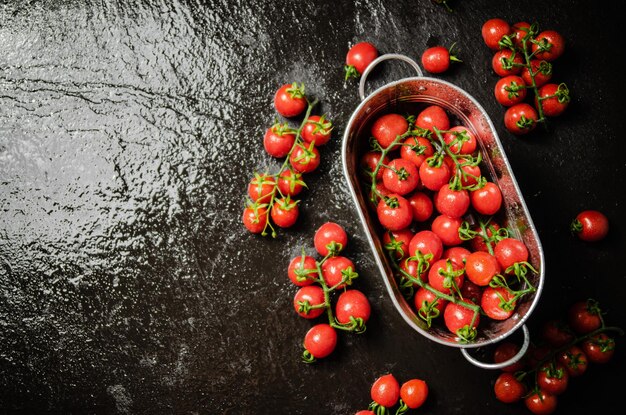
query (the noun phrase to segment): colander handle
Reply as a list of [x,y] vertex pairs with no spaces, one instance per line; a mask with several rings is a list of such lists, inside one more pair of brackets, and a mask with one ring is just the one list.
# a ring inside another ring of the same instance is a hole
[[481,368],[486,369],[500,369],[506,367],[515,363],[522,358],[525,354],[528,348],[530,343],[530,339],[529,332],[525,324],[522,328],[524,336],[524,340],[522,345],[519,351],[516,355],[505,361],[498,363],[485,363],[478,360],[471,356],[470,355],[466,348],[462,348],[461,352],[465,358],[467,360],[474,365]]
[[359,87],[359,93],[361,100],[365,100],[365,84],[367,77],[372,70],[377,65],[381,62],[387,60],[400,60],[409,63],[416,71],[419,76],[423,76],[422,70],[416,62],[410,58],[404,55],[398,54],[385,54],[380,56],[370,63],[365,70],[361,76]]

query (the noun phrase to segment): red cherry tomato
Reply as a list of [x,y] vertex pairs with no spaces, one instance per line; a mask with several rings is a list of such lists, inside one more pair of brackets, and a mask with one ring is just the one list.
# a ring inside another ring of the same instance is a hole
[[[414,278],[418,278],[424,282],[427,282],[426,272],[422,272],[419,276],[418,273],[418,265],[419,265],[418,261],[410,260],[407,258],[401,262],[400,267],[404,272],[414,277]],[[413,286],[417,287],[420,285],[414,282]]]
[[373,401],[386,408],[390,408],[396,405],[400,397],[400,386],[395,377],[391,374],[386,374],[376,379],[371,388],[370,394]]
[[526,397],[524,402],[526,406],[533,414],[538,415],[547,415],[551,414],[556,410],[557,404],[557,397],[540,390],[538,390]]
[[275,189],[275,182],[274,178],[265,174],[255,174],[255,176],[249,184],[248,187],[248,196],[254,201],[261,203],[268,203]]
[[242,220],[246,228],[251,232],[257,234],[263,232],[267,224],[268,218],[268,213],[266,208],[262,207],[255,208],[249,207],[245,208],[242,216]]
[[420,379],[412,379],[405,382],[401,387],[400,392],[400,396],[403,402],[411,409],[416,409],[422,406],[428,397],[429,389],[425,381]]
[[288,276],[293,283],[297,286],[307,286],[313,284],[314,280],[318,277],[316,260],[313,257],[305,255],[301,255],[293,258],[288,267]]
[[436,294],[429,290],[425,288],[419,288],[416,292],[414,298],[414,305],[416,310],[418,314],[424,316],[425,313],[432,308],[438,310],[438,315],[442,314],[448,302],[449,301],[443,298],[438,298]]
[[427,72],[434,73],[441,73],[445,72],[449,69],[451,62],[461,62],[456,56],[452,54],[448,48],[441,46],[436,46],[425,49],[421,57],[422,66]]
[[417,167],[410,161],[400,158],[392,160],[384,169],[383,176],[383,183],[387,189],[400,195],[405,195],[411,192],[419,185],[420,181]]
[[457,218],[462,217],[467,211],[470,205],[470,197],[467,190],[453,190],[448,186],[442,186],[435,195],[434,200],[434,204],[437,210],[442,214]]
[[352,316],[355,319],[362,319],[365,324],[369,320],[371,312],[371,306],[366,296],[360,291],[353,289],[351,290],[347,290],[340,294],[336,303],[336,311],[335,313],[337,321],[341,324],[349,324]]
[[314,236],[314,245],[317,252],[322,256],[326,256],[330,253],[335,255],[342,251],[347,245],[348,241],[348,237],[346,232],[342,226],[333,222],[326,222],[318,228]]
[[[492,220],[486,227],[485,232],[479,227],[481,226],[476,226],[471,229],[479,233],[470,241],[470,247],[472,251],[483,251],[488,252],[489,250],[487,247],[486,239],[492,238],[500,228],[499,224]],[[493,242],[491,241],[488,243],[493,247]]]
[[502,203],[502,195],[498,186],[492,182],[487,182],[483,187],[470,192],[471,205],[480,214],[488,216],[493,215],[499,211]]
[[566,368],[568,374],[572,377],[577,377],[585,373],[587,369],[588,365],[588,360],[586,355],[580,347],[575,345],[562,352],[557,355],[557,361]]
[[379,221],[384,228],[393,231],[397,231],[406,228],[411,224],[413,211],[408,201],[400,195],[391,193],[389,196],[380,200],[377,207],[377,214]]
[[296,136],[291,128],[289,128],[287,124],[279,124],[277,123],[266,130],[263,143],[267,153],[274,157],[279,158],[285,157],[289,153],[295,142]]
[[578,301],[571,305],[568,311],[568,322],[575,332],[579,334],[586,334],[598,329],[602,324],[601,311],[596,301],[592,300],[586,300],[584,301]]
[[378,57],[379,53],[376,47],[371,43],[366,41],[357,43],[350,48],[346,56],[345,64],[344,68],[346,80],[350,78],[359,78],[369,65],[374,60]]
[[607,236],[609,229],[609,224],[608,219],[602,212],[595,210],[586,210],[579,213],[571,224],[571,229],[582,241],[598,241],[603,239]]
[[383,244],[385,249],[390,252],[393,252],[395,258],[399,260],[409,256],[409,244],[414,234],[410,229],[406,228],[398,231],[385,231],[383,235]]
[[270,212],[271,218],[276,225],[282,228],[289,228],[295,224],[299,215],[299,210],[297,202],[288,197],[280,198],[275,199]]
[[325,299],[323,289],[317,285],[308,285],[300,288],[296,293],[293,300],[293,305],[296,312],[302,317],[306,319],[314,319],[320,316],[326,311],[325,308],[308,308],[311,306],[317,306],[325,303]]
[[322,323],[314,326],[306,333],[304,340],[304,346],[314,358],[324,358],[331,354],[335,349],[337,341],[337,334],[334,328],[333,328],[328,324]]
[[495,84],[494,94],[497,101],[502,105],[508,107],[523,102],[527,95],[527,90],[526,85],[521,77],[513,75],[502,78]]
[[468,279],[479,286],[487,286],[496,274],[499,274],[501,270],[496,258],[487,252],[481,251],[477,251],[472,253],[466,258],[465,271]]
[[436,217],[431,224],[431,230],[438,235],[445,246],[452,246],[459,245],[464,242],[459,235],[459,229],[461,226],[463,221],[458,217],[453,217],[443,214]]
[[[375,170],[381,158],[382,153],[377,151],[369,151],[362,156],[361,161],[361,168],[366,172],[365,177],[368,182],[372,181],[371,175]],[[384,170],[384,167],[381,166],[377,172],[376,176],[376,180],[380,181],[382,178]],[[382,164],[387,164],[390,162],[386,156],[383,160]]]
[[441,258],[443,251],[443,244],[441,240],[434,232],[428,230],[424,230],[416,233],[413,237],[409,245],[409,251],[411,256],[415,256],[418,251],[425,255],[432,254],[432,258],[428,262],[432,264]]
[[502,77],[519,74],[523,67],[523,60],[522,54],[518,52],[515,53],[509,49],[504,49],[495,53],[492,59],[492,68],[496,74]]
[[581,346],[589,361],[595,363],[606,363],[611,360],[615,350],[615,340],[604,333],[599,333],[584,341]]
[[519,103],[508,108],[504,117],[505,126],[509,132],[518,135],[523,135],[532,131],[536,126],[538,118],[537,112],[532,106],[527,103]]
[[421,164],[419,171],[419,175],[423,185],[428,189],[433,191],[437,191],[449,182],[451,175],[449,167],[444,163],[437,167],[430,166],[427,162]]
[[453,290],[459,289],[463,286],[464,278],[463,267],[449,260],[441,259],[432,264],[428,273],[428,283],[435,289],[445,294],[450,294]]
[[448,303],[444,311],[444,321],[447,328],[450,332],[461,337],[465,337],[462,332],[464,330],[474,330],[480,322],[480,313],[477,313],[474,319],[474,311],[460,304],[452,303]]
[[[494,352],[494,363],[501,363],[509,360],[513,358],[519,352],[520,348],[517,344],[510,342],[504,342],[499,344],[496,348]],[[501,369],[504,372],[510,373],[514,373],[518,371],[523,369],[525,365],[524,359],[522,358],[514,363]]]
[[284,196],[296,196],[301,192],[305,185],[304,181],[302,179],[302,174],[294,171],[290,169],[286,169],[279,175],[277,183],[280,191]]
[[[349,276],[353,278],[356,273],[356,268],[353,262],[348,258],[341,256],[328,257],[321,267],[322,275],[325,282],[328,287],[335,287],[338,289],[344,288],[349,281]],[[342,283],[343,278],[348,278],[348,281]]]
[[411,161],[418,169],[426,159],[434,154],[434,149],[429,140],[423,137],[417,137],[413,136],[406,139],[403,144],[400,150],[400,154],[401,158]]
[[514,313],[516,305],[516,301],[513,301],[514,295],[509,290],[504,287],[497,287],[495,288],[488,286],[484,290],[481,299],[480,305],[485,315],[494,320],[499,320],[499,321],[508,319]]
[[449,145],[452,152],[456,154],[464,154],[468,155],[473,153],[476,149],[477,145],[476,137],[473,133],[462,126],[454,126],[445,133],[443,135],[444,142]]
[[[523,39],[528,36],[528,32],[531,26],[529,22],[519,22],[512,25],[513,33],[513,38],[515,46],[521,50],[523,47]],[[528,43],[528,37],[527,40]]]
[[450,129],[450,121],[448,116],[444,109],[437,105],[432,105],[427,107],[419,113],[416,119],[415,126],[428,130],[435,134],[434,129],[442,130],[446,130]]
[[298,85],[295,81],[293,84],[286,84],[281,86],[276,92],[274,98],[274,104],[275,108],[279,114],[285,117],[294,117],[302,113],[305,109],[307,105],[305,94],[305,89],[303,84]]
[[289,158],[292,168],[296,171],[302,173],[309,173],[317,169],[320,163],[320,154],[317,148],[312,143],[308,147],[299,144],[295,146]]
[[333,128],[332,122],[328,120],[325,115],[320,116],[316,115],[310,115],[302,130],[301,134],[304,141],[308,143],[314,143],[315,146],[320,146],[326,144],[331,137],[331,132]]
[[542,325],[541,332],[542,339],[546,341],[551,346],[557,348],[569,343],[574,340],[574,335],[571,330],[562,320],[554,318],[547,321]]
[[462,247],[454,246],[444,250],[443,255],[442,253],[442,258],[449,259],[453,262],[463,267],[465,266],[465,262],[467,257],[472,253],[467,249]]
[[496,380],[494,387],[494,391],[497,399],[502,402],[507,403],[512,403],[520,401],[526,393],[527,390],[525,385],[516,378],[513,374],[505,372],[501,374]]
[[570,103],[569,90],[565,84],[559,84],[549,83],[542,86],[539,90],[539,98],[535,97],[535,106],[539,109],[540,102],[545,116],[554,117],[561,115],[566,109]]
[[413,212],[413,220],[420,222],[424,222],[428,220],[432,215],[434,208],[432,200],[428,195],[422,192],[415,192],[406,200],[408,200]]
[[569,375],[565,367],[558,363],[554,364],[550,363],[546,363],[539,368],[537,374],[537,383],[540,388],[547,393],[554,395],[561,395],[567,388],[569,380]]
[[495,50],[499,50],[500,48],[499,42],[503,35],[507,35],[511,33],[511,28],[509,24],[502,19],[498,18],[494,18],[486,21],[481,28],[481,32],[483,39],[485,43],[490,49]]
[[529,254],[525,244],[521,241],[514,238],[506,238],[499,241],[494,248],[494,254],[502,270],[505,271],[516,263],[527,262]]
[[565,43],[564,39],[558,32],[551,30],[547,30],[538,34],[534,40],[532,47],[532,51],[537,59],[548,61],[553,61],[560,57],[564,53]]
[[[536,59],[532,59],[530,63],[534,76],[535,83],[537,87],[540,87],[547,83],[552,77],[552,66],[549,62]],[[526,85],[532,85],[532,80],[530,72],[528,68],[524,67],[521,72],[520,75]]]
[[403,116],[394,113],[390,113],[377,118],[371,128],[371,133],[383,149],[385,149],[390,146],[397,137],[407,132],[409,125],[407,121]]

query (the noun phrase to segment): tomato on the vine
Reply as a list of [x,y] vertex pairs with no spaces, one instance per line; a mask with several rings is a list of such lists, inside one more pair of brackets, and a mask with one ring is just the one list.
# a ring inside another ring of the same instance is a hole
[[463,189],[459,190],[454,190],[447,186],[442,186],[435,195],[434,200],[434,204],[437,210],[442,214],[457,218],[462,217],[467,211],[470,205],[470,197],[467,191]]
[[297,286],[307,286],[313,284],[314,280],[318,277],[316,260],[313,257],[305,255],[301,255],[293,258],[288,267],[288,276],[293,283]]
[[450,120],[445,110],[441,107],[437,105],[430,105],[421,111],[416,118],[415,125],[423,129],[428,130],[435,134],[435,128],[441,131],[450,129]]
[[538,415],[547,415],[551,414],[556,410],[557,404],[557,397],[540,390],[536,390],[531,394],[526,397],[524,402],[526,406],[533,414]]
[[246,228],[252,233],[258,234],[263,232],[267,224],[268,220],[268,215],[267,208],[263,207],[255,206],[257,207],[251,206],[245,208],[242,216],[242,220]]
[[304,340],[304,348],[315,358],[324,358],[331,354],[335,349],[337,342],[337,334],[334,328],[325,323],[321,323],[312,327],[306,334]]
[[609,224],[608,219],[602,212],[595,210],[584,210],[577,215],[571,224],[571,229],[581,240],[588,241],[598,241],[603,239],[607,236],[609,229]]
[[581,346],[589,361],[595,363],[606,363],[611,360],[615,350],[615,340],[604,333],[599,333],[592,336],[583,342]]
[[454,217],[443,214],[436,217],[431,224],[431,230],[438,235],[445,246],[451,246],[460,245],[463,241],[459,235],[459,229],[462,224],[462,220],[458,217]]
[[400,149],[400,157],[413,163],[418,169],[426,159],[434,154],[434,149],[430,141],[423,137],[417,137],[413,136],[406,139]]
[[523,263],[527,262],[529,255],[528,250],[524,243],[517,239],[511,237],[502,239],[496,243],[494,250],[494,254],[503,271],[506,271],[510,267],[517,263]]
[[544,364],[538,368],[537,377],[537,383],[540,388],[547,393],[554,395],[559,395],[566,391],[569,381],[569,375],[565,367],[559,363],[555,364],[551,362]]
[[483,251],[488,252],[487,241],[492,247],[494,243],[493,238],[500,228],[500,224],[492,220],[485,226],[484,232],[480,226],[474,226],[473,229],[474,231],[478,232],[475,237],[470,240],[470,246],[472,251]]
[[552,61],[557,59],[563,54],[565,46],[564,38],[557,32],[553,30],[547,30],[538,34],[533,41],[532,47],[532,51],[537,59],[548,61]]
[[496,74],[502,77],[519,74],[521,72],[523,63],[522,55],[509,49],[502,49],[495,53],[492,59],[492,68]]
[[494,320],[498,320],[500,321],[505,320],[512,316],[515,310],[516,302],[515,296],[511,292],[510,290],[505,287],[495,287],[487,286],[484,290],[481,299],[480,305],[485,315]]
[[293,200],[289,196],[275,199],[270,211],[271,218],[276,225],[282,228],[289,228],[295,224],[299,215],[298,200]]
[[329,141],[333,127],[332,122],[328,121],[325,115],[320,116],[318,115],[310,115],[308,118],[301,132],[302,138],[306,143],[314,143],[315,146],[320,146],[325,144]]
[[[381,160],[382,153],[377,151],[369,151],[362,156],[361,161],[361,168],[364,170],[366,179],[371,182],[372,178],[371,176],[375,170]],[[376,180],[380,181],[383,175],[384,169],[381,165],[376,174]],[[381,164],[387,165],[389,161],[386,155]]]
[[511,75],[500,79],[495,85],[494,94],[498,102],[502,105],[508,107],[523,102],[527,95],[527,89],[526,85],[521,77],[515,75]]
[[403,383],[400,390],[400,397],[407,407],[411,409],[416,409],[422,406],[426,400],[428,396],[429,390],[427,383],[423,380],[419,379],[412,379]]
[[[494,352],[494,363],[501,363],[509,360],[513,358],[520,351],[520,347],[516,344],[511,342],[501,342],[496,348]],[[525,362],[523,358],[522,358],[509,365],[502,368],[501,371],[509,373],[514,373],[524,368]]]
[[[412,260],[411,261],[410,257],[403,260],[400,264],[400,269],[406,273],[417,279],[419,279],[424,282],[427,282],[427,276],[425,272],[417,268],[419,264],[418,261]],[[414,282],[413,286],[417,287],[420,285]],[[420,273],[418,276],[418,272]]]
[[483,39],[485,43],[490,49],[495,50],[499,50],[500,48],[499,42],[502,37],[511,33],[511,28],[509,24],[502,19],[498,18],[493,18],[486,21],[481,28],[481,32]]
[[513,32],[513,36],[514,45],[521,50],[523,47],[523,39],[527,36],[531,26],[529,22],[522,21],[512,25]]
[[449,49],[443,46],[435,46],[426,49],[422,54],[421,60],[424,70],[431,73],[441,73],[445,72],[449,69],[451,62],[461,62],[455,54],[451,53],[452,47]]
[[528,103],[519,103],[508,108],[504,117],[505,126],[509,132],[518,135],[523,135],[528,133],[535,129],[538,119],[537,111]]
[[386,250],[394,253],[395,258],[399,260],[409,256],[409,245],[412,238],[414,234],[409,228],[405,228],[397,231],[385,231],[383,235],[383,245]]
[[371,399],[379,405],[388,408],[393,407],[398,401],[400,397],[400,386],[395,377],[391,374],[386,374],[376,379],[372,386],[370,391]]
[[419,175],[423,185],[428,189],[434,191],[438,191],[441,187],[445,185],[449,182],[451,175],[450,170],[446,163],[443,163],[439,166],[430,166],[427,161],[421,164],[419,171]]
[[502,402],[507,403],[512,403],[520,401],[526,393],[527,390],[525,384],[520,381],[511,373],[506,372],[499,375],[495,382],[494,391],[497,399]]
[[342,251],[347,246],[348,238],[346,231],[342,226],[334,222],[326,222],[318,228],[314,236],[314,245],[316,250],[320,255],[325,256],[330,254],[335,255]]
[[445,325],[450,332],[466,340],[470,340],[475,334],[475,330],[480,322],[480,313],[476,313],[471,309],[459,303],[448,303],[444,311],[444,319]]
[[400,158],[392,160],[384,169],[383,176],[383,183],[387,189],[402,196],[407,194],[414,190],[420,183],[419,173],[417,167],[410,161]]
[[335,287],[338,289],[344,288],[346,285],[350,284],[352,279],[356,277],[356,268],[353,263],[349,258],[341,256],[335,256],[333,257],[329,257],[322,265],[321,270],[323,279],[328,287]]
[[411,224],[413,216],[413,211],[408,201],[400,195],[392,193],[379,201],[377,208],[377,214],[379,221],[384,228],[393,231],[397,231],[406,228]]
[[500,273],[501,270],[496,258],[488,252],[480,251],[474,251],[466,259],[465,272],[469,280],[480,286],[487,286],[494,276]]
[[428,282],[430,286],[442,293],[448,295],[454,290],[457,291],[463,286],[465,276],[463,271],[463,267],[446,259],[441,259],[431,264],[428,274]]
[[312,306],[319,306],[325,304],[325,298],[323,289],[319,286],[315,285],[308,285],[300,288],[296,293],[293,300],[293,305],[296,312],[302,317],[306,319],[314,319],[325,313],[325,307],[309,308]]
[[[534,75],[534,79],[536,87],[540,87],[547,83],[552,77],[552,65],[548,62],[544,60],[532,59],[530,62],[530,67]],[[526,85],[532,85],[532,80],[529,68],[525,66],[521,71],[520,75]]]
[[601,311],[596,301],[589,299],[590,300],[578,301],[571,305],[568,311],[568,322],[575,332],[579,334],[586,334],[598,329],[601,327],[602,323]]
[[371,312],[371,306],[366,296],[361,291],[354,289],[347,290],[340,294],[337,300],[335,308],[335,314],[337,321],[341,324],[350,324],[351,318],[360,319],[365,323],[369,320]]
[[302,174],[294,171],[290,169],[286,169],[280,173],[277,182],[278,188],[281,194],[285,196],[295,196],[299,194],[306,185],[302,178]]
[[[437,316],[442,314],[448,302],[449,301],[436,295],[436,294],[429,290],[421,287],[415,292],[414,299],[414,305],[416,310],[418,314],[423,313],[432,308],[437,310]],[[431,317],[435,318],[431,311]]]
[[494,182],[486,182],[484,186],[469,193],[472,207],[479,213],[486,216],[493,215],[499,211],[503,200],[500,188]]
[[261,174],[255,173],[255,177],[251,181],[248,186],[248,195],[253,201],[261,203],[265,203],[269,202],[272,196],[275,189],[275,181],[273,177],[267,174]]
[[407,200],[412,208],[413,214],[413,220],[420,222],[424,222],[428,220],[433,214],[434,206],[431,198],[426,194],[422,192],[417,191],[410,195]]
[[427,230],[423,230],[416,233],[411,240],[409,247],[409,252],[411,256],[416,256],[418,251],[423,255],[432,255],[428,262],[432,264],[441,258],[443,251],[443,244],[440,238],[434,232]]
[[275,108],[279,114],[285,117],[294,117],[302,113],[305,109],[307,105],[307,101],[305,95],[305,88],[303,83],[299,85],[295,82],[292,84],[283,84],[276,92],[274,98],[274,104]]
[[303,173],[309,173],[317,169],[320,163],[320,154],[317,148],[316,148],[312,142],[308,147],[300,144],[296,145],[289,158],[291,166],[298,172]]
[[535,99],[535,104],[538,109],[540,104],[545,116],[554,117],[561,115],[566,109],[570,103],[569,90],[565,84],[560,84],[548,83],[539,88],[538,95]]
[[562,352],[557,355],[557,361],[565,367],[568,373],[572,377],[577,377],[583,374],[587,370],[588,364],[588,360],[586,355],[580,347],[573,345],[566,350]]
[[349,49],[347,54],[344,68],[346,80],[350,78],[359,78],[369,65],[374,60],[378,57],[379,53],[376,47],[370,42],[363,41],[355,44]]
[[446,259],[450,259],[451,261],[456,263],[461,266],[465,267],[465,262],[467,258],[471,253],[468,249],[458,246],[453,246],[448,248],[443,252],[442,257]]
[[407,132],[409,125],[407,121],[403,116],[393,113],[383,115],[376,119],[371,128],[371,134],[377,141],[382,148],[385,149],[391,145],[397,137]]
[[447,130],[443,135],[443,139],[445,143],[449,145],[449,149],[454,153],[468,155],[474,153],[477,147],[477,141],[475,135],[465,127],[461,126],[455,126]]
[[294,131],[286,124],[281,124],[277,123],[266,130],[263,142],[265,151],[272,156],[277,158],[281,158],[286,156],[294,145],[296,138]]
[[575,337],[569,326],[559,319],[554,318],[543,323],[541,330],[541,337],[550,345],[554,347],[561,347],[573,341]]

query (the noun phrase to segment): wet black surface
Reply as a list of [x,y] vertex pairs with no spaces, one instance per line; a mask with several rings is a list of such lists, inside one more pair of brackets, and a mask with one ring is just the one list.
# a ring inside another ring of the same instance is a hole
[[[626,327],[626,310],[623,305],[625,169],[622,131],[624,84],[619,81],[620,67],[613,62],[614,44],[609,42],[619,15],[610,2],[520,2],[455,1],[453,15],[425,0],[393,2],[363,0],[351,2],[286,1],[275,4],[237,1],[179,2],[8,1],[0,7],[0,413],[92,413],[349,414],[368,406],[370,385],[376,377],[391,370],[400,380],[418,376],[429,381],[431,396],[421,413],[527,413],[521,405],[503,405],[493,397],[492,384],[498,374],[470,366],[457,350],[432,343],[409,329],[389,301],[347,190],[340,163],[340,139],[348,118],[359,102],[356,84],[343,83],[342,66],[348,46],[363,39],[374,42],[381,52],[400,52],[417,59],[426,46],[457,43],[463,63],[441,77],[469,91],[491,114],[544,245],[547,282],[539,305],[529,322],[532,330],[579,298],[595,297],[605,306],[607,322]],[[246,185],[254,170],[277,169],[279,165],[262,151],[262,134],[275,117],[270,98],[280,84],[293,81],[304,82],[337,127],[332,141],[322,151],[323,163],[310,179],[298,225],[273,241],[246,233],[240,222]],[[490,70],[491,53],[479,37],[481,24],[490,17],[532,21],[561,32],[568,41],[565,55],[555,63],[555,79],[567,83],[574,96],[569,110],[546,131],[522,139],[505,132],[501,119],[504,111],[491,96],[496,77]],[[364,335],[341,335],[339,347],[331,357],[311,367],[300,363],[301,339],[311,323],[298,318],[290,308],[294,289],[285,275],[288,262],[304,246],[311,254],[313,231],[328,219],[344,224],[351,238],[346,255],[355,261],[362,277],[356,283],[371,300],[374,314]],[[558,413],[586,413],[596,408],[618,406],[625,361],[621,337],[614,360],[607,366],[594,366],[560,398]],[[606,241],[591,245],[572,238],[567,227],[577,212],[589,208],[604,210],[612,224]],[[411,74],[407,68],[388,68],[371,86]]]

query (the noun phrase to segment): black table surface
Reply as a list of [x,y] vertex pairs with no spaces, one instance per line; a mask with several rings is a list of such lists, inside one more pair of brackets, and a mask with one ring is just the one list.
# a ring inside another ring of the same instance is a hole
[[[417,60],[426,46],[455,44],[462,62],[437,78],[454,83],[476,98],[493,120],[543,245],[546,261],[545,288],[528,324],[534,339],[543,321],[561,316],[573,301],[591,297],[600,301],[608,324],[624,327],[625,179],[622,97],[626,96],[618,62],[620,21],[615,2],[577,1],[451,1],[452,14],[430,1],[309,1],[109,2],[4,1],[0,13],[0,413],[351,414],[368,406],[371,383],[381,374],[392,373],[401,381],[415,376],[427,380],[432,393],[420,413],[528,413],[522,404],[505,405],[495,399],[492,387],[498,372],[472,367],[455,348],[434,343],[411,329],[392,306],[341,172],[340,144],[348,119],[359,103],[357,83],[343,81],[342,66],[349,46],[364,39],[375,44],[382,53],[402,53]],[[301,81],[335,125],[331,142],[322,149],[322,164],[309,178],[297,225],[272,239],[250,234],[240,224],[246,189],[253,172],[279,168],[262,148],[262,133],[276,118],[271,96],[282,83]],[[566,53],[554,64],[554,80],[568,85],[573,97],[569,109],[544,129],[521,138],[507,132],[502,123],[504,111],[492,94],[497,77],[490,68],[492,52],[483,44],[480,32],[483,22],[492,17],[531,22],[564,34]],[[303,249],[313,254],[313,232],[328,219],[343,224],[351,238],[345,254],[355,262],[361,277],[354,284],[368,296],[374,313],[364,334],[340,334],[337,351],[312,366],[300,362],[302,338],[312,323],[296,316],[291,304],[295,289],[286,276],[288,261]],[[560,397],[557,413],[582,413],[623,404],[624,339],[617,337],[617,353],[608,365],[594,365]],[[570,235],[569,223],[579,210],[600,209],[610,218],[610,235],[600,243],[585,243]],[[387,64],[369,88],[412,74],[406,66]]]

